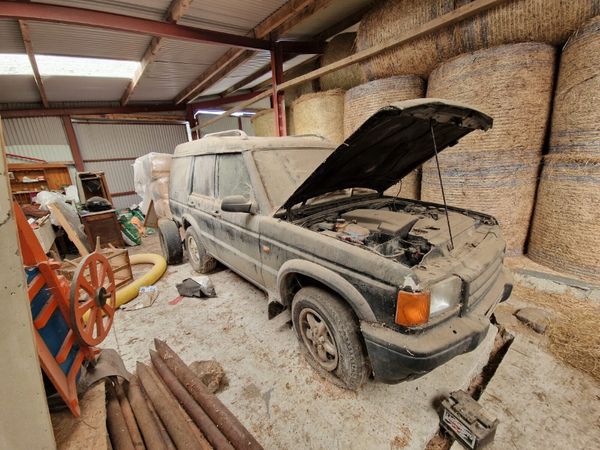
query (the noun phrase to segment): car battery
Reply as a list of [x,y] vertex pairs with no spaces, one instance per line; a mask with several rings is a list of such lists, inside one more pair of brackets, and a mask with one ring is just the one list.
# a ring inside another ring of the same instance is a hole
[[440,413],[440,423],[442,428],[466,448],[475,450],[483,447],[493,441],[498,424],[498,420],[489,416],[480,404],[464,391],[459,390],[451,393],[450,396],[442,401],[442,407]]

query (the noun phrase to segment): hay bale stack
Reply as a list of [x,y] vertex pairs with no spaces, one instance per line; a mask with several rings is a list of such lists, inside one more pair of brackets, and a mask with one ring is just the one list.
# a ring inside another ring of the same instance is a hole
[[[329,90],[337,88],[347,90],[364,82],[362,72],[358,63],[325,75],[320,78],[321,90]],[[355,52],[355,47],[356,33],[343,33],[336,36],[328,42],[321,60],[321,67],[325,66],[351,55]]]
[[306,134],[314,134],[322,136],[330,141],[335,145],[340,145],[343,141],[343,124],[344,94],[343,90],[336,89],[323,92],[314,93],[305,95],[296,100],[292,106],[292,116],[295,128],[295,134],[299,135]]
[[600,284],[600,155],[592,156],[588,153],[557,153],[546,155],[539,187],[528,252],[531,259],[558,271],[568,273],[585,280]]
[[411,75],[393,77],[377,80],[354,87],[346,92],[344,100],[344,137],[348,137],[373,114],[381,108],[395,102],[417,98],[423,98],[425,91],[424,81],[419,77]]
[[[274,109],[266,109],[257,113],[252,117],[251,122],[254,128],[255,136],[268,137],[277,136],[275,124]],[[294,135],[294,126],[292,117],[289,107],[286,111],[286,115],[287,135]]]
[[[369,80],[403,74],[415,74],[426,77],[437,64],[462,53],[503,44],[530,41],[543,42],[559,46],[587,19],[600,14],[600,2],[593,0],[564,1],[556,0],[512,0],[452,26],[414,40],[390,50],[360,64],[365,76]],[[387,0],[377,4],[361,21],[357,35],[357,52],[379,44],[407,32],[466,3],[465,1],[429,0]]]
[[395,197],[418,200],[420,199],[421,183],[421,168],[419,168],[414,170],[406,176],[399,182],[386,190],[383,194]]
[[[525,43],[501,46],[459,56],[439,66],[430,76],[427,96],[459,101],[476,107],[494,118],[493,128],[486,132],[475,132],[461,140],[459,144],[440,153],[440,161],[448,203],[453,205],[491,214],[499,220],[506,240],[508,254],[519,254],[523,252],[533,208],[536,183],[550,108],[555,61],[555,49],[549,45],[536,43]],[[434,159],[423,165],[421,197],[426,200],[441,202],[441,194]]]
[[550,152],[557,152],[576,153],[585,152],[596,156],[600,156],[600,87],[600,16],[597,16],[583,25],[568,41],[563,50],[561,58],[558,80],[555,95],[550,140]]

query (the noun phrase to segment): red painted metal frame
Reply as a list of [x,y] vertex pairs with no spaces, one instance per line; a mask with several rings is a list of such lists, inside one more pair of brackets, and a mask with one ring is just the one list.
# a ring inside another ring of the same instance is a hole
[[96,27],[119,31],[188,41],[222,45],[257,50],[269,50],[271,46],[269,41],[243,36],[186,26],[160,21],[139,18],[131,16],[103,12],[87,9],[52,5],[46,4],[0,1],[0,17],[42,21],[71,24]]
[[76,169],[80,172],[84,171],[84,165],[83,160],[80,149],[70,116],[62,116],[63,123],[65,130],[70,149]]
[[283,82],[283,54],[282,47],[276,43],[275,43],[271,51],[272,84],[272,103],[274,111],[275,121],[275,126],[278,136],[287,136],[286,116],[283,91],[277,92],[277,86]]

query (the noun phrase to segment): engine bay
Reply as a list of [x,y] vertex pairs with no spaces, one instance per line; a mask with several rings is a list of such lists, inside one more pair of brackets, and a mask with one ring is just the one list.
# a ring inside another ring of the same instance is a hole
[[[364,247],[386,258],[392,259],[411,267],[420,263],[424,256],[430,252],[433,246],[427,237],[427,231],[440,231],[440,227],[444,225],[440,219],[444,218],[443,213],[439,208],[413,204],[397,204],[393,203],[380,205],[375,208],[364,208],[321,214],[313,220],[305,221],[304,226],[319,233],[359,246]],[[437,225],[440,220],[440,226]]]

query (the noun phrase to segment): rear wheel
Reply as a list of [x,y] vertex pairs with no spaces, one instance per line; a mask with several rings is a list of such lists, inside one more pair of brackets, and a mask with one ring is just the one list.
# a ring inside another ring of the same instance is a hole
[[208,254],[199,239],[196,233],[191,226],[186,230],[185,239],[185,244],[188,260],[194,270],[200,273],[208,273],[212,271],[216,268],[217,262],[213,257]]
[[292,321],[297,335],[309,361],[321,374],[334,376],[344,388],[356,390],[368,379],[368,365],[363,346],[358,323],[352,311],[341,299],[325,290],[314,287],[306,287],[299,290],[293,299],[292,308]]
[[177,225],[173,220],[167,219],[159,219],[158,224],[159,236],[162,253],[169,265],[180,264],[183,259],[183,249],[181,237]]

